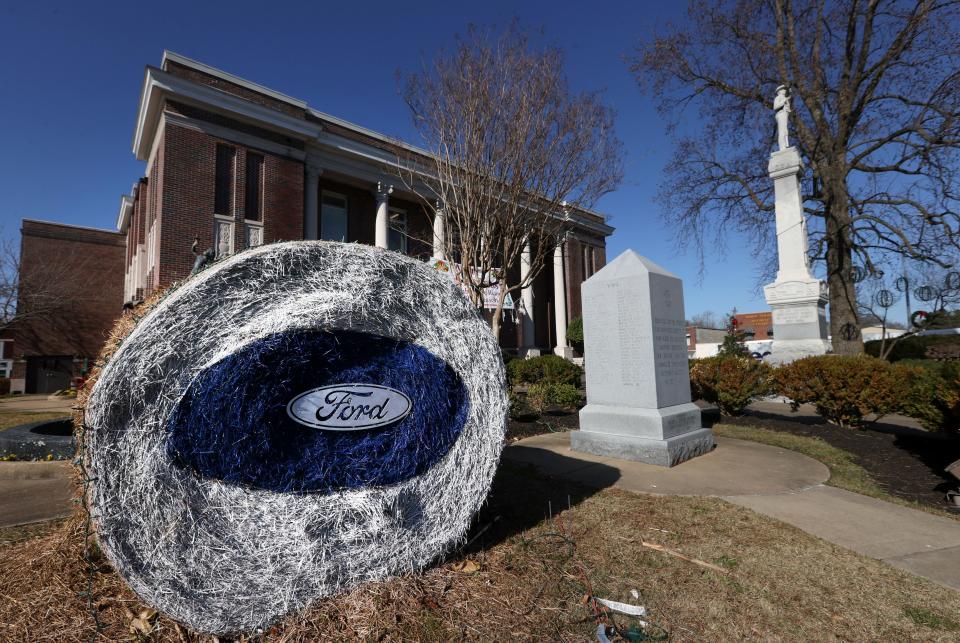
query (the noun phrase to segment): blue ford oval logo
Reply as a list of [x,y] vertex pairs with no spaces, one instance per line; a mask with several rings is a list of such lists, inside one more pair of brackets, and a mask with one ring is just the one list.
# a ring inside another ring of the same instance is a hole
[[470,414],[470,397],[464,382],[451,366],[422,346],[401,340],[345,329],[316,330],[296,329],[262,337],[201,370],[191,381],[167,422],[167,452],[174,463],[203,477],[279,492],[326,493],[343,489],[396,484],[421,474],[437,463],[456,441]]
[[369,429],[388,425],[404,418],[412,411],[412,400],[401,391],[381,385],[352,383],[323,386],[299,394],[287,404],[288,416],[300,424],[325,430],[346,431]]

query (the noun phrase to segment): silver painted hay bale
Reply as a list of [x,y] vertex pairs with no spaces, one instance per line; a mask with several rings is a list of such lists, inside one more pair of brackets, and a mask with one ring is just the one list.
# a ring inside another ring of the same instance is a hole
[[[487,325],[452,281],[424,264],[396,253],[354,244],[295,242],[265,246],[244,252],[215,265],[183,284],[142,319],[105,367],[90,396],[86,411],[88,472],[94,481],[88,498],[101,547],[122,576],[143,600],[197,631],[218,634],[258,631],[313,600],[374,580],[425,567],[463,538],[471,519],[487,495],[502,447],[508,407],[500,350]],[[170,418],[193,381],[208,368],[266,337],[293,331],[325,331],[333,329],[361,331],[421,346],[447,364],[464,383],[469,405],[462,428],[447,452],[426,471],[395,484],[309,493],[276,492],[205,477],[172,461],[168,447]]]

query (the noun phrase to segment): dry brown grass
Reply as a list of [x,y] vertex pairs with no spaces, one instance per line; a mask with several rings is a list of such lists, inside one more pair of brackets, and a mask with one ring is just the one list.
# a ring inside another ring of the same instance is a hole
[[[588,640],[597,627],[581,599],[587,591],[581,564],[597,596],[633,602],[629,590],[638,589],[654,620],[680,642],[747,638],[771,641],[816,640],[956,641],[960,594],[811,537],[793,528],[716,499],[640,496],[613,489],[595,492],[558,480],[542,478],[528,469],[505,462],[497,476],[489,504],[478,520],[478,529],[491,525],[471,546],[424,573],[367,585],[345,595],[321,601],[306,613],[292,617],[260,638],[271,641],[364,640]],[[99,640],[135,640],[129,626],[144,608],[102,558],[83,559],[83,520],[75,517],[47,535],[0,547],[0,641],[89,641],[96,627],[84,593],[92,577],[93,604],[102,627]],[[185,631],[161,616],[148,619],[149,640],[180,641],[211,640]],[[724,575],[641,545],[651,541],[729,570]],[[480,567],[472,574],[456,570],[465,559]],[[548,507],[564,509],[548,520]]]

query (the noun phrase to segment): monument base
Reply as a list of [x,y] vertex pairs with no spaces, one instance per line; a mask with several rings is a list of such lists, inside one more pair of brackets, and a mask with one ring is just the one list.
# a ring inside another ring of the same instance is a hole
[[805,357],[816,355],[823,355],[832,351],[831,341],[819,339],[806,339],[778,340],[774,339],[771,352],[764,360],[772,365],[779,365],[786,364]]
[[693,458],[710,452],[715,446],[714,438],[709,428],[700,429],[666,439],[655,439],[580,430],[572,432],[570,436],[572,450],[621,459],[637,461],[660,466],[671,467]]
[[580,411],[580,430],[571,433],[571,449],[578,451],[669,467],[710,451],[714,445],[712,431],[702,428],[700,409],[691,402],[655,409],[593,404],[589,404]]

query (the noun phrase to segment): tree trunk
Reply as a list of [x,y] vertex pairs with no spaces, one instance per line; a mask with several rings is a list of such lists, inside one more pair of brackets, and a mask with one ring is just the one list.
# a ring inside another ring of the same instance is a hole
[[863,342],[859,321],[856,286],[851,277],[853,265],[852,245],[850,241],[850,217],[845,184],[842,178],[832,181],[823,181],[825,194],[827,251],[826,256],[829,291],[829,305],[830,329],[834,354],[855,355],[863,352]]

